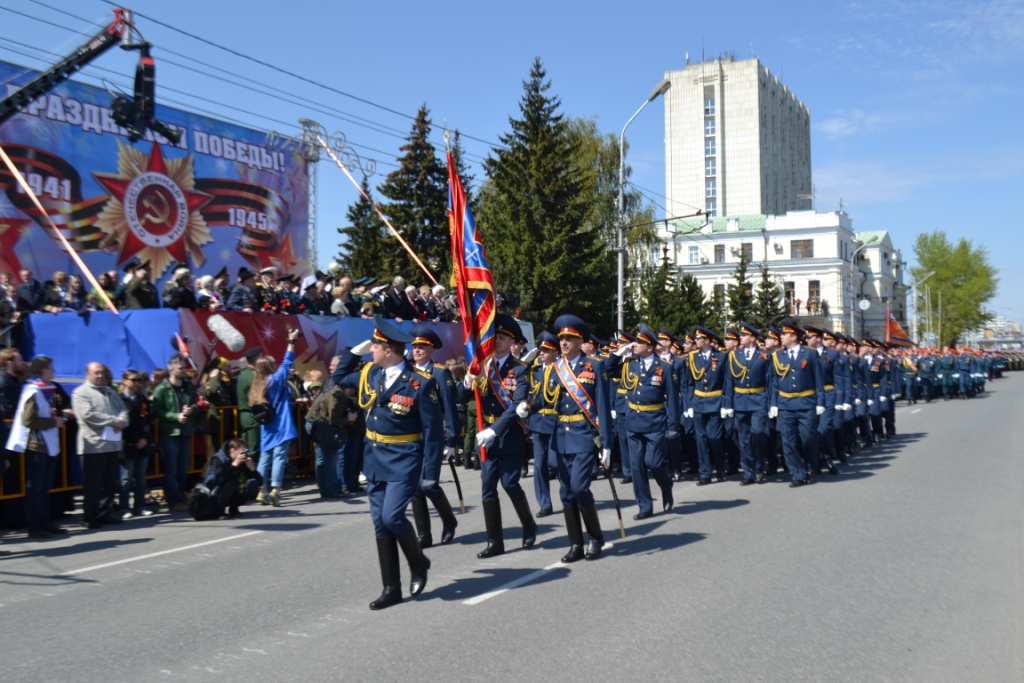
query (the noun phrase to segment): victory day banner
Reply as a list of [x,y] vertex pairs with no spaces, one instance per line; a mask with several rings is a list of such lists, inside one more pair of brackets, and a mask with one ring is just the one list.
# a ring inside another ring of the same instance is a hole
[[[151,263],[154,281],[167,280],[176,263],[184,263],[196,274],[214,274],[227,265],[233,282],[239,266],[255,269],[271,266],[301,276],[307,272],[308,184],[306,163],[297,150],[268,147],[265,133],[159,105],[155,117],[184,134],[176,145],[148,130],[145,138],[130,144],[127,132],[111,119],[111,95],[103,89],[71,81],[64,83],[26,107],[22,113],[0,126],[0,142],[24,176],[54,223],[94,273],[118,269],[134,257]],[[0,169],[0,270],[19,282],[18,270],[27,267],[40,282],[50,279],[55,271],[77,272],[77,267],[47,222],[5,167]],[[0,61],[0,92],[10,93],[36,76],[37,72]]]

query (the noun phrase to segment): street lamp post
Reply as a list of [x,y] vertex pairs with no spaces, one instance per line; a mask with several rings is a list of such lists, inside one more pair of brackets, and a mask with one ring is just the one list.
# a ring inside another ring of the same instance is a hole
[[919,333],[918,310],[918,303],[917,299],[918,295],[917,287],[936,273],[936,271],[931,271],[919,280],[915,278],[912,281],[911,288],[911,292],[913,309],[911,322],[912,328],[911,337],[916,344],[920,344]]
[[855,250],[851,256],[850,277],[850,300],[849,304],[850,314],[850,334],[855,337],[855,314],[853,300],[854,302],[854,276],[856,260],[857,255],[860,251],[876,242],[878,238],[876,236],[866,242],[860,243],[860,246]]
[[618,222],[617,250],[618,254],[617,265],[617,325],[619,330],[624,327],[624,289],[625,267],[625,198],[624,194],[625,174],[624,151],[624,135],[627,128],[648,104],[669,90],[672,83],[667,79],[663,79],[652,91],[645,102],[627,122],[623,128],[620,137],[620,148]]

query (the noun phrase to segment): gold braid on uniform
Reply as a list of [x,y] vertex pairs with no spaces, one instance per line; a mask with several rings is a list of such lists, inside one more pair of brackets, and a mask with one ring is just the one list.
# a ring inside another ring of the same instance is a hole
[[[736,361],[735,352],[734,350],[729,352],[729,360],[730,372],[735,379],[742,381],[745,379],[748,371],[748,367]],[[735,369],[737,366],[741,368],[740,374],[736,373]]]
[[367,363],[360,373],[358,396],[357,399],[359,408],[365,410],[369,408],[377,399],[377,392],[371,388],[368,383],[368,377],[370,370],[373,366],[373,363]]
[[690,370],[692,376],[695,381],[700,381],[704,376],[706,372],[706,367],[701,369],[698,374],[695,361],[696,352],[690,354],[689,362],[689,366]]
[[543,399],[546,405],[554,405],[557,403],[560,391],[560,383],[555,383],[553,391],[548,388],[551,387],[550,376],[554,368],[554,362],[545,367],[543,382]]
[[622,365],[621,380],[621,386],[627,391],[631,391],[635,390],[639,383],[639,375],[630,375],[629,370],[630,363],[627,359]]
[[773,362],[775,370],[779,377],[784,378],[789,372],[793,364],[785,365],[781,365],[778,359],[778,352],[772,354]]

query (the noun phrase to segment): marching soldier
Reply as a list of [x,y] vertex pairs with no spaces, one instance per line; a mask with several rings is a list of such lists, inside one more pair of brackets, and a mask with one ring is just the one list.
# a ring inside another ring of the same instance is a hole
[[724,448],[724,418],[734,416],[732,405],[733,398],[731,377],[727,368],[727,359],[724,353],[711,348],[718,336],[709,329],[698,326],[695,332],[697,351],[689,356],[688,370],[685,374],[685,387],[683,393],[683,402],[686,416],[694,419],[699,462],[699,478],[697,486],[711,484],[711,458],[714,457],[718,481],[725,481],[727,475]]
[[480,378],[467,374],[468,383],[477,383],[480,392],[485,428],[476,435],[476,443],[487,453],[481,463],[482,501],[487,537],[487,547],[476,556],[482,560],[504,553],[501,510],[497,489],[499,482],[512,502],[523,528],[522,548],[531,548],[536,541],[537,525],[532,516],[528,500],[520,484],[521,468],[524,455],[526,427],[517,416],[518,405],[526,398],[529,386],[526,364],[510,355],[511,345],[521,334],[521,329],[515,319],[506,314],[500,313],[495,316],[495,337],[493,357]]
[[[834,422],[836,413],[841,412],[844,401],[842,393],[842,370],[837,368],[840,364],[838,351],[825,347],[824,342],[826,331],[816,327],[809,326],[805,328],[805,342],[807,347],[815,352],[819,365],[819,371],[823,385],[825,410],[818,415],[819,451],[812,462],[808,462],[809,469],[816,473],[820,473],[823,462],[831,475],[835,475],[839,473],[833,462],[835,455],[835,445]],[[831,338],[831,332],[827,332]]]
[[384,609],[402,601],[401,582],[398,551],[400,547],[411,569],[410,595],[416,596],[425,589],[430,561],[424,554],[414,529],[405,511],[418,488],[429,489],[438,482],[444,443],[444,428],[441,412],[441,400],[436,380],[422,376],[404,356],[405,345],[414,339],[391,322],[376,315],[372,339],[352,349],[356,357],[372,351],[373,362],[345,378],[343,385],[357,386],[358,405],[366,414],[366,449],[364,454],[363,471],[368,481],[367,488],[384,588],[381,596],[370,604],[370,610]]
[[674,505],[672,490],[673,482],[669,472],[667,440],[678,437],[679,422],[678,395],[671,363],[662,360],[655,355],[657,336],[647,325],[640,323],[634,344],[619,349],[624,355],[632,350],[633,356],[621,361],[621,386],[626,392],[626,406],[623,425],[625,429],[633,477],[633,488],[639,511],[632,519],[639,521],[653,516],[653,500],[650,487],[648,471],[653,475],[661,490],[664,512],[670,512]]
[[823,383],[818,363],[811,350],[798,343],[802,330],[793,323],[785,323],[782,327],[781,341],[784,347],[773,354],[773,367],[775,374],[769,416],[777,418],[784,454],[792,479],[790,486],[797,487],[814,482],[815,472],[804,467],[804,462],[817,462],[818,437],[817,418],[825,412]]
[[[734,416],[729,415],[723,419],[723,429],[724,437],[723,441],[728,474],[733,474],[741,470],[740,460],[741,456],[738,444],[738,438]],[[723,340],[723,351],[727,355],[739,347],[739,333],[733,328],[727,328]]]
[[[632,461],[629,451],[625,421],[627,407],[627,392],[621,383],[621,373],[613,369],[620,361],[621,355],[617,353],[609,357],[609,367],[608,374],[614,390],[614,397],[612,401],[612,417],[615,424],[615,436],[618,446],[622,476],[621,484],[631,484],[633,480]],[[627,345],[635,342],[636,338],[621,329],[618,333],[618,351]]]
[[[551,515],[553,510],[550,492],[550,475],[557,472],[557,458],[551,450],[551,438],[557,426],[556,391],[555,378],[549,377],[545,380],[546,368],[554,362],[559,352],[559,341],[555,335],[543,329],[540,334],[537,346],[539,352],[530,371],[530,386],[527,400],[530,433],[533,444],[535,496],[539,507],[536,517],[541,518]],[[518,414],[525,419],[522,410]]]
[[765,477],[763,464],[768,437],[768,408],[772,377],[771,364],[768,353],[756,347],[760,331],[746,323],[741,323],[738,333],[740,348],[729,352],[728,361],[733,389],[733,404],[743,476],[741,486],[764,482]]
[[838,354],[835,370],[836,380],[841,403],[837,401],[833,424],[835,435],[835,446],[838,459],[843,463],[847,462],[848,455],[853,451],[848,437],[849,433],[848,426],[852,417],[852,405],[855,392],[852,366],[850,362],[851,357],[847,352],[847,340],[842,334],[825,331],[824,344],[827,348],[834,349]]
[[857,346],[859,357],[856,367],[856,378],[860,389],[859,394],[855,401],[855,411],[857,419],[857,426],[866,446],[874,445],[876,439],[871,424],[871,411],[875,404],[870,368],[872,347],[868,339],[863,339],[861,344],[853,343]]
[[[459,432],[458,417],[456,407],[455,383],[451,373],[445,366],[431,361],[435,351],[444,345],[436,332],[428,325],[416,324],[408,331],[412,338],[412,357],[415,371],[427,379],[432,379],[436,382],[441,400],[444,429],[444,459],[454,458]],[[443,524],[440,542],[443,546],[453,540],[458,523],[449,500],[436,480],[431,486],[419,489],[414,495],[412,501],[413,516],[421,547],[428,548],[433,544],[430,518],[425,498],[430,498]]]
[[[600,556],[604,541],[594,497],[590,489],[592,479],[598,467],[598,457],[606,469],[610,466],[610,412],[607,391],[608,384],[604,361],[582,352],[585,342],[593,339],[585,323],[575,315],[561,315],[555,321],[561,355],[545,368],[543,383],[545,389],[554,379],[554,390],[544,398],[555,404],[558,422],[551,440],[551,448],[557,456],[561,498],[570,546],[569,552],[560,560],[564,563],[572,563],[581,559],[594,560]],[[584,551],[583,527],[589,536],[589,543]]]

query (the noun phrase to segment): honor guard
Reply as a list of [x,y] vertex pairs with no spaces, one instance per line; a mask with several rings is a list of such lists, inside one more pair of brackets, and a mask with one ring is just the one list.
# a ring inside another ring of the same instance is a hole
[[728,360],[729,372],[732,378],[734,418],[741,457],[741,466],[743,474],[742,486],[764,482],[764,461],[768,438],[768,420],[769,398],[772,378],[771,363],[768,353],[757,347],[757,340],[760,336],[759,330],[746,323],[740,323],[738,334],[739,348],[729,352]]
[[870,348],[870,353],[867,357],[868,364],[869,410],[871,428],[876,441],[884,439],[885,435],[883,416],[887,410],[890,390],[889,383],[889,372],[887,368],[881,351],[883,347],[880,342],[872,339],[866,339],[865,344]]
[[731,376],[727,368],[727,359],[725,354],[712,348],[714,341],[719,341],[717,335],[709,329],[698,326],[695,332],[697,351],[689,357],[686,379],[686,388],[683,393],[686,415],[694,420],[699,460],[699,475],[698,486],[711,484],[711,458],[714,457],[718,481],[726,481],[726,466],[724,448],[724,418],[734,416]]
[[[632,465],[625,426],[625,417],[628,406],[626,389],[621,385],[621,373],[615,369],[622,357],[617,353],[610,357],[608,370],[609,378],[612,383],[611,387],[614,391],[611,414],[615,425],[615,437],[618,447],[622,475],[621,484],[631,484],[633,480]],[[618,345],[617,352],[626,346],[634,343],[637,339],[625,331],[620,330],[617,337]]]
[[815,470],[808,471],[804,463],[816,463],[818,458],[818,438],[817,417],[825,413],[824,390],[816,354],[810,349],[799,344],[802,330],[794,324],[786,323],[781,327],[783,348],[773,354],[773,368],[775,375],[769,416],[777,418],[785,459],[792,477],[791,488],[814,482]]
[[[418,324],[411,327],[409,333],[412,337],[412,358],[415,371],[425,378],[436,382],[441,400],[444,429],[444,459],[454,458],[460,430],[456,406],[455,382],[450,371],[443,365],[434,363],[432,359],[435,351],[444,345],[436,332],[428,325]],[[429,512],[426,502],[428,497],[434,505],[443,524],[440,542],[443,546],[453,540],[458,523],[449,500],[436,480],[431,486],[419,489],[414,495],[412,501],[413,516],[421,547],[428,548],[433,544]],[[422,480],[429,480],[425,475]]]
[[871,383],[871,374],[870,370],[872,346],[868,340],[864,339],[857,346],[859,357],[856,367],[855,377],[859,388],[859,392],[855,401],[855,412],[858,432],[865,445],[873,445],[876,439],[871,424],[871,411],[875,405],[874,390]]
[[539,507],[536,517],[541,518],[551,515],[553,510],[550,492],[551,475],[557,473],[557,459],[550,447],[551,438],[557,426],[556,393],[557,387],[555,378],[549,376],[545,381],[545,369],[553,364],[559,353],[558,337],[544,329],[540,334],[537,344],[538,354],[529,371],[529,392],[526,400],[527,410],[520,408],[517,412],[521,418],[529,420],[529,431],[533,443],[535,496]]
[[[684,370],[686,362],[685,358],[676,356],[673,352],[673,348],[681,348],[682,343],[665,328],[659,328],[657,338],[658,342],[657,351],[658,358],[672,366],[673,382],[678,392],[680,374]],[[667,451],[673,482],[679,482],[683,481],[682,471],[683,467],[682,440],[677,428],[675,438],[667,438]]]
[[486,427],[477,434],[476,442],[483,451],[481,461],[482,502],[487,536],[487,547],[477,555],[481,560],[504,553],[501,510],[497,489],[499,482],[512,502],[523,528],[522,548],[531,548],[536,541],[537,525],[532,516],[528,500],[520,484],[521,468],[524,456],[526,427],[516,413],[518,406],[527,397],[529,386],[526,364],[511,355],[511,345],[521,334],[521,329],[515,319],[506,314],[500,313],[495,316],[495,340],[493,357],[484,369],[484,375],[478,378],[467,374],[468,381],[475,384],[480,393],[482,410],[481,418]]
[[673,482],[669,471],[667,439],[678,437],[679,412],[678,407],[678,393],[673,376],[672,364],[662,360],[655,355],[657,336],[647,325],[641,323],[632,348],[633,355],[622,362],[620,371],[621,385],[626,391],[626,406],[623,425],[625,429],[633,476],[633,488],[639,510],[633,520],[647,519],[653,515],[653,503],[648,472],[653,475],[661,490],[664,512],[671,511],[674,505]]
[[846,352],[846,341],[843,335],[826,330],[823,337],[823,343],[825,347],[836,351],[835,377],[837,389],[837,399],[833,423],[835,453],[841,463],[846,463],[849,450],[847,435],[847,420],[848,414],[852,414],[853,392],[851,372],[849,356]]
[[[604,361],[593,355],[585,355],[582,350],[586,341],[593,339],[586,324],[575,315],[561,315],[554,321],[561,353],[544,371],[543,387],[548,387],[553,381],[554,387],[545,398],[553,403],[557,412],[557,423],[550,445],[557,458],[560,494],[570,546],[569,552],[561,558],[563,563],[575,562],[581,559],[593,560],[600,556],[604,541],[594,497],[590,487],[600,460],[606,469],[610,466],[610,414],[607,378]],[[589,536],[589,543],[584,551],[583,527]]]
[[384,589],[380,597],[369,605],[372,610],[383,609],[402,601],[401,582],[398,551],[402,549],[411,569],[411,595],[418,595],[425,588],[430,561],[423,553],[416,534],[406,515],[406,510],[417,489],[431,489],[438,482],[444,445],[444,430],[440,392],[436,380],[422,376],[404,356],[405,345],[414,339],[391,322],[375,316],[373,338],[352,350],[357,356],[371,351],[374,359],[359,372],[348,376],[343,383],[357,386],[358,406],[366,413],[366,443],[363,464]]
[[834,424],[837,406],[843,406],[842,387],[842,369],[836,370],[839,363],[839,355],[837,351],[825,347],[824,342],[826,331],[816,327],[806,326],[804,338],[806,346],[813,351],[819,364],[819,371],[824,392],[824,412],[818,415],[819,452],[808,466],[815,474],[820,472],[823,463],[831,474],[838,475],[838,470],[833,463],[835,456],[835,439]]

